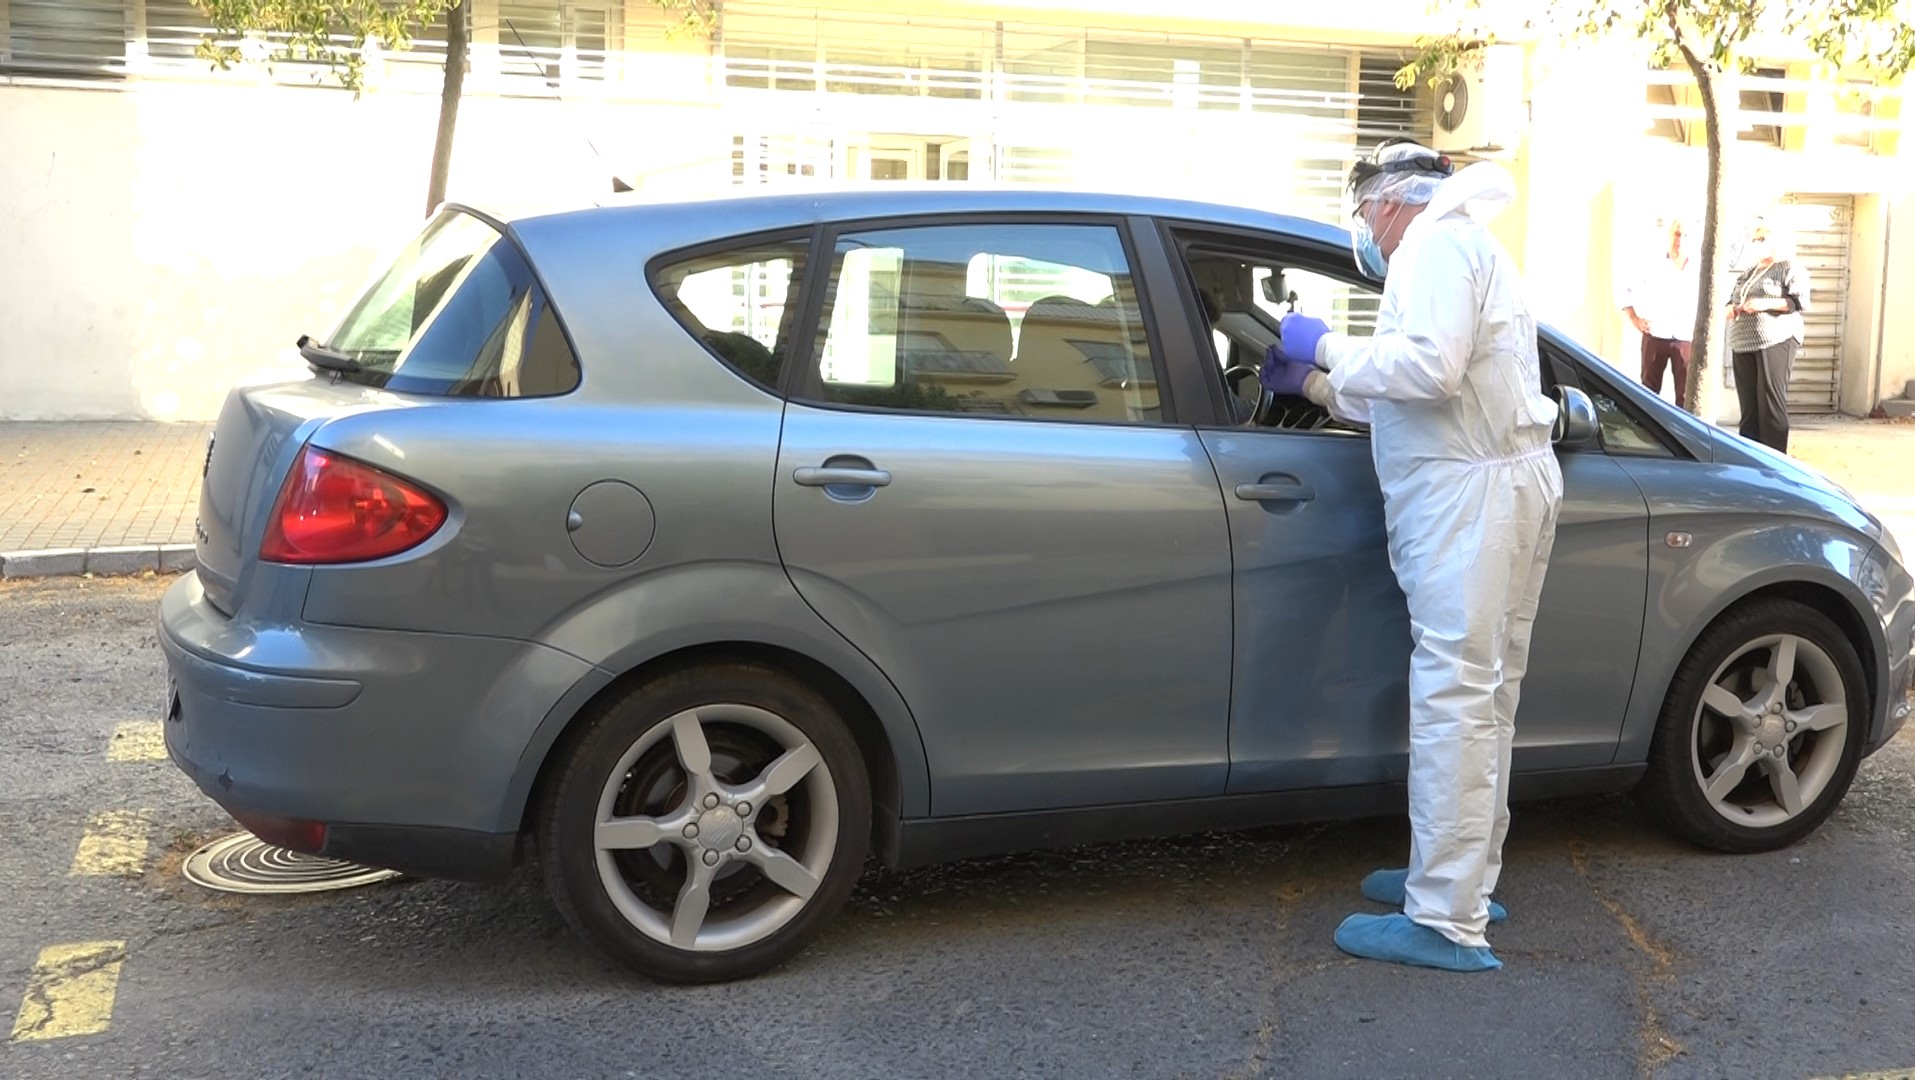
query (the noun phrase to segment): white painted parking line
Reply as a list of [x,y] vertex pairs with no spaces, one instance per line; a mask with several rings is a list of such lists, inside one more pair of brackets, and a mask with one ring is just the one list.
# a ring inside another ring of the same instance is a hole
[[1812,1080],[1915,1080],[1915,1068],[1906,1068],[1864,1073],[1846,1073],[1814,1078]]
[[11,1042],[39,1041],[104,1032],[109,1026],[125,951],[124,941],[99,941],[49,946],[42,951],[36,963],[11,1035]]
[[167,758],[161,721],[132,721],[119,724],[114,730],[107,752],[107,760],[112,761],[163,761]]
[[144,873],[152,813],[143,811],[110,811],[95,816],[80,843],[70,870],[71,876],[138,876]]

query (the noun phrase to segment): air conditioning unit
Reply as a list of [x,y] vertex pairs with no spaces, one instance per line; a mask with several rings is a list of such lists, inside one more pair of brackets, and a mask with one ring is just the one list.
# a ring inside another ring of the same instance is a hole
[[1482,50],[1477,60],[1434,87],[1433,149],[1448,153],[1494,154],[1514,151],[1520,139],[1526,110],[1524,99],[1524,52],[1520,45],[1491,45]]

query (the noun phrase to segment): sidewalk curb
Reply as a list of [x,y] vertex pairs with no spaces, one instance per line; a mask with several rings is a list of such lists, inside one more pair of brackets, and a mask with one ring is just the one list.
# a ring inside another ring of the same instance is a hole
[[108,575],[136,574],[147,571],[174,573],[192,569],[196,566],[195,547],[191,544],[35,550],[0,553],[0,578],[13,579],[89,574]]

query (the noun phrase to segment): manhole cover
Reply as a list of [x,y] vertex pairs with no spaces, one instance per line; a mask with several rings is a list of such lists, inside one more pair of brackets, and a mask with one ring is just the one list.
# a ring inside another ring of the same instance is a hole
[[205,888],[232,893],[263,894],[293,894],[343,889],[371,884],[399,876],[399,872],[296,852],[268,844],[246,831],[210,842],[189,855],[182,868],[187,879]]

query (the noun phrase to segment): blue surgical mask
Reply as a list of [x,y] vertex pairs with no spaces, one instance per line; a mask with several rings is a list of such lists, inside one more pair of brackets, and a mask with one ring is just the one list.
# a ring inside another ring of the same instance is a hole
[[1387,258],[1382,252],[1374,236],[1370,235],[1367,229],[1359,229],[1353,237],[1353,250],[1360,269],[1369,276],[1376,279],[1384,279],[1387,274]]
[[[1367,275],[1380,281],[1386,278],[1388,259],[1381,249],[1377,236],[1379,230],[1372,220],[1372,214],[1378,212],[1360,205],[1353,213],[1351,233],[1353,255],[1360,269]],[[1400,205],[1389,215],[1390,222],[1381,227],[1383,231],[1387,231],[1403,211]]]

